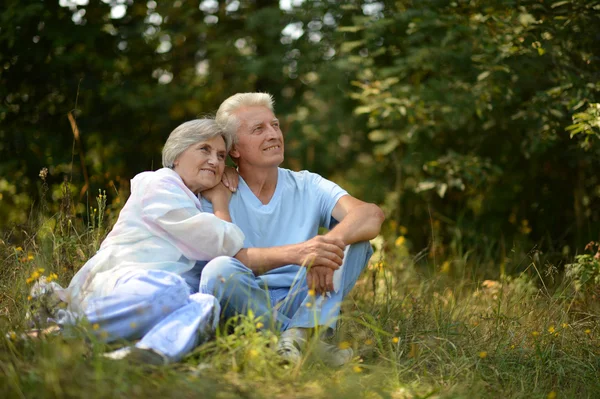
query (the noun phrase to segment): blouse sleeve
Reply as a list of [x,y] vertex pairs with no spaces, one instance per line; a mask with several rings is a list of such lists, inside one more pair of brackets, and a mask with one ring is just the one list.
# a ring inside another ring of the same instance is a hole
[[176,182],[165,181],[161,180],[149,187],[141,202],[142,208],[142,219],[154,233],[165,239],[181,251],[186,258],[194,260],[209,260],[218,256],[233,256],[243,247],[244,235],[238,227],[231,223],[224,221],[209,213],[203,212],[196,208],[195,204],[190,194]]

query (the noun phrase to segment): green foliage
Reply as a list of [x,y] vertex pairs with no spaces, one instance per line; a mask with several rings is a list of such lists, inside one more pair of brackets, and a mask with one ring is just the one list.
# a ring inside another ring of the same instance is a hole
[[596,242],[590,242],[585,248],[593,253],[591,254],[582,254],[575,256],[575,262],[565,265],[565,275],[572,281],[575,291],[579,294],[585,297],[589,297],[598,292],[598,288],[600,285],[600,248]]
[[[170,130],[183,121],[214,112],[222,100],[236,92],[260,90],[273,93],[286,138],[286,167],[316,171],[337,182],[361,199],[382,204],[388,216],[387,234],[397,234],[400,226],[407,228],[410,250],[487,257],[492,251],[502,265],[509,262],[507,253],[535,245],[558,256],[600,235],[599,148],[596,144],[600,95],[596,46],[600,28],[599,1],[400,1],[306,2],[284,9],[274,0],[227,2],[134,2],[121,5],[103,2],[49,2],[8,0],[0,16],[0,199],[0,227],[15,245],[37,201],[68,199],[69,213],[59,207],[64,201],[47,201],[51,211],[72,217],[85,215],[88,224],[97,221],[89,207],[96,208],[92,192],[106,190],[108,225],[127,196],[129,179],[141,171],[160,167],[160,149]],[[51,228],[64,231],[68,217]],[[49,171],[43,182],[37,176],[44,167]],[[125,15],[110,16],[120,6]]]
[[582,134],[584,138],[581,144],[584,149],[589,149],[592,147],[591,138],[593,137],[597,138],[600,137],[600,103],[595,103],[591,104],[588,104],[588,108],[582,112],[577,113],[573,115],[573,124],[566,128],[571,133],[571,137]]

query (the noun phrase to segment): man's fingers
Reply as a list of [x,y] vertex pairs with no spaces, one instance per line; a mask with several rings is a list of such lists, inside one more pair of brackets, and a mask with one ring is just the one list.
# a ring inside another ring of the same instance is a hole
[[321,266],[326,267],[330,269],[336,270],[340,268],[341,264],[338,264],[338,263],[326,258],[322,258],[318,259],[318,262],[315,262],[314,266]]
[[333,271],[328,271],[326,274],[326,279],[327,291],[332,292],[334,291],[333,278]]
[[340,266],[343,264],[343,258],[338,255],[339,254],[329,253],[327,252],[320,258],[329,260]]
[[341,239],[333,237],[326,235],[321,236],[323,237],[324,242],[334,245],[343,250],[344,250],[345,246],[344,242]]
[[320,290],[322,294],[323,293],[327,292],[327,287],[325,273],[321,272],[322,273],[318,273],[319,277]]
[[334,253],[343,259],[344,255],[344,250],[337,246],[336,245],[328,244],[326,248],[327,248],[328,251]]
[[307,273],[306,278],[309,289],[314,289],[313,276],[314,278],[314,272],[313,270],[309,270]]

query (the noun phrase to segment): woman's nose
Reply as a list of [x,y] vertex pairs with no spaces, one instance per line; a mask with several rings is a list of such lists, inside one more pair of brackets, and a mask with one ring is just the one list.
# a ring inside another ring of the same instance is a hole
[[216,165],[218,163],[217,156],[216,154],[211,154],[211,155],[208,160],[208,163],[212,166]]

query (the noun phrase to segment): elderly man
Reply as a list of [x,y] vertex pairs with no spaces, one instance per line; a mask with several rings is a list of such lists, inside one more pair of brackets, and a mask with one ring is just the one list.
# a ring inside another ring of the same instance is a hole
[[[272,96],[265,93],[239,93],[224,101],[217,112],[216,121],[223,129],[237,137],[230,155],[237,164],[240,177],[238,189],[230,201],[230,212],[232,220],[245,234],[244,248],[233,257],[219,257],[212,260],[201,271],[199,291],[215,295],[219,299],[225,317],[248,313],[249,309],[265,324],[283,330],[277,351],[286,360],[294,363],[299,361],[310,333],[316,327],[334,327],[339,314],[341,302],[351,290],[372,253],[368,240],[377,236],[385,216],[378,206],[358,200],[334,183],[308,171],[296,172],[278,167],[284,161],[284,141],[279,121],[274,114]],[[352,349],[339,349],[319,341],[320,352],[328,354],[323,358],[333,365],[342,365],[352,358]],[[319,226],[330,229],[325,235],[318,235]],[[201,203],[206,210],[212,207],[207,200]]]

